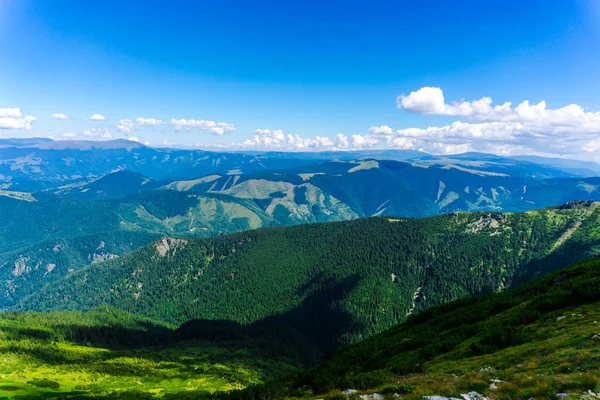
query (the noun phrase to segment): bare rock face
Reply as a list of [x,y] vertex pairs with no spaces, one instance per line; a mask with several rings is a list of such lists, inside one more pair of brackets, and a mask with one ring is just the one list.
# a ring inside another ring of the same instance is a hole
[[189,242],[186,240],[166,237],[155,243],[155,247],[160,257],[164,257],[169,251],[179,249],[177,248],[182,248]]
[[24,273],[27,273],[31,271],[31,267],[27,265],[28,260],[29,262],[29,257],[21,257],[14,262],[14,267],[12,271],[12,273],[16,278]]

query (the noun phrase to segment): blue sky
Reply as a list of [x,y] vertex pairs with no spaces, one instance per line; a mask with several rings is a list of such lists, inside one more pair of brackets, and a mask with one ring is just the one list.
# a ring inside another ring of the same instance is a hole
[[[511,154],[543,154],[595,159],[600,147],[600,0],[554,1],[371,1],[367,2],[341,1],[221,1],[217,2],[149,1],[143,3],[122,1],[0,0],[0,111],[0,137],[48,136],[57,139],[85,139],[132,138],[157,146],[170,145],[207,147],[309,150],[364,148],[416,148],[440,154],[474,150]],[[509,109],[493,108],[511,101]],[[453,102],[463,103],[463,109],[453,108]],[[60,113],[69,119],[52,119]],[[528,108],[518,106],[528,100]]]

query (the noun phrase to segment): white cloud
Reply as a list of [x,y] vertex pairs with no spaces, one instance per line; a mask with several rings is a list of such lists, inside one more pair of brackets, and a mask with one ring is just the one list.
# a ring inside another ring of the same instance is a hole
[[203,120],[199,120],[171,119],[170,124],[174,126],[176,130],[196,128],[202,130],[208,131],[219,136],[225,133],[235,131],[236,129],[235,125],[228,123]]
[[22,114],[19,108],[0,108],[0,118],[18,118],[22,116]]
[[392,148],[409,150],[407,149],[414,149],[416,148],[415,141],[414,139],[405,137],[394,137],[396,138],[392,138],[388,141],[388,145]]
[[0,129],[31,129],[32,123],[36,121],[36,118],[32,116],[23,116],[19,108],[0,108]]
[[371,147],[379,143],[380,141],[375,136],[371,135],[366,135],[364,136],[356,134],[352,136],[352,143],[355,148],[358,148]]
[[288,135],[286,136],[282,130],[258,129],[254,132],[253,138],[245,140],[242,144],[243,147],[247,147],[251,148],[255,147],[262,148],[278,148],[284,145],[289,143],[294,140],[292,135]]
[[68,133],[63,134],[63,137],[68,138],[72,138],[77,137],[77,134],[75,133],[70,132]]
[[596,154],[600,153],[600,138],[598,139],[592,140],[588,142],[583,146],[583,150],[590,153],[594,153]]
[[126,120],[120,120],[117,126],[118,130],[125,133],[129,133],[135,130],[136,129],[136,125],[133,121],[129,119],[124,119]]
[[236,129],[234,124],[204,120],[187,119],[172,119],[168,121],[152,118],[144,118],[140,117],[134,120],[126,119],[120,120],[117,129],[122,132],[127,133],[133,132],[141,127],[148,126],[155,126],[170,125],[177,131],[183,130],[200,129],[214,134],[220,136],[226,133],[235,131]]
[[342,134],[337,134],[336,137],[336,147],[344,149],[348,147],[349,145],[348,137]]
[[101,140],[108,140],[113,138],[113,137],[108,128],[91,128],[93,129],[86,130],[82,132],[83,136],[85,136],[90,139]]
[[128,137],[128,140],[131,141],[138,142],[139,144],[140,140],[138,137]]
[[579,132],[596,133],[600,132],[600,112],[593,113],[576,104],[572,104],[556,109],[548,108],[545,100],[533,105],[527,99],[513,108],[511,103],[507,102],[501,105],[492,106],[492,98],[484,97],[478,100],[446,103],[441,89],[434,87],[425,87],[406,96],[399,96],[397,101],[398,107],[415,113],[466,117],[472,120],[502,122],[513,122],[522,124],[527,128],[545,133],[560,133]]
[[[397,101],[398,107],[406,110],[423,114],[432,114],[454,116],[470,116],[476,114],[486,114],[492,111],[491,105],[492,99],[488,97],[484,97],[479,100],[471,102],[454,102],[450,104],[446,104],[442,89],[436,87],[424,87],[407,95],[398,96]],[[505,104],[498,109],[500,110],[507,105]],[[511,103],[507,103],[509,108]]]
[[140,117],[135,120],[136,124],[141,126],[148,125],[161,125],[167,123],[164,121],[152,118],[144,118]]
[[369,128],[369,132],[373,134],[391,135],[394,133],[393,129],[388,126],[384,125],[378,127],[376,126]]
[[348,146],[348,138],[342,134],[338,134],[334,141],[325,136],[317,136],[313,138],[306,138],[296,134],[286,134],[281,130],[261,129],[257,129],[252,138],[247,139],[241,143],[234,143],[228,146],[229,147],[255,148],[260,149],[276,149],[292,151],[315,150],[340,149]]
[[61,113],[57,113],[52,115],[52,119],[59,120],[66,120],[70,118],[66,115]]
[[[491,97],[484,97],[474,101],[446,102],[442,89],[434,87],[425,87],[406,95],[399,96],[396,101],[399,108],[420,114],[454,116],[460,120],[444,126],[424,128],[410,128],[400,129],[394,132],[389,144],[408,143],[395,138],[412,138],[412,145],[430,152],[445,153],[475,150],[507,155],[520,154],[555,155],[577,158],[589,153],[588,158],[600,160],[600,112],[591,112],[576,104],[571,104],[558,108],[549,108],[545,101],[534,103],[527,100],[521,102],[515,107],[509,102],[494,106]],[[381,137],[385,132],[376,127],[370,129],[371,134]]]
[[106,120],[105,116],[104,116],[100,114],[94,114],[90,116],[90,120],[98,121],[102,121]]

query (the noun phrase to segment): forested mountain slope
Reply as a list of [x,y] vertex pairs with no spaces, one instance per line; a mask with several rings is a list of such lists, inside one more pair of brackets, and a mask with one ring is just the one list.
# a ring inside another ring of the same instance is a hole
[[223,319],[247,323],[267,318],[286,322],[326,351],[342,344],[355,342],[403,321],[410,315],[434,305],[480,293],[499,291],[600,251],[600,224],[598,203],[584,202],[524,213],[459,213],[420,219],[371,218],[345,222],[262,229],[215,238],[193,240],[166,238],[119,258],[91,265],[69,275],[27,298],[13,308],[19,310],[86,310],[101,305],[108,305],[130,312],[173,323],[179,323],[192,319]]
[[[600,200],[600,178],[540,179],[549,176],[569,176],[529,163],[519,163],[496,156],[484,155],[457,156],[442,158],[418,154],[420,158],[411,162],[377,159],[323,161],[276,171],[245,173],[239,169],[227,169],[219,162],[207,169],[215,172],[194,179],[162,180],[144,176],[129,168],[98,178],[84,178],[34,193],[0,190],[0,309],[10,306],[25,296],[85,265],[122,255],[161,236],[196,237],[216,236],[255,228],[317,222],[341,221],[370,216],[418,217],[458,211],[524,211],[576,200]],[[130,144],[117,150],[125,153],[139,161],[144,152],[159,151]],[[78,148],[46,149],[41,150],[99,152],[116,150],[106,143],[100,148],[87,148],[87,141]],[[236,155],[228,161],[267,162],[263,156]],[[176,162],[178,169],[184,161]],[[14,150],[32,150],[26,147]]]
[[[172,235],[191,237],[215,236],[255,228],[293,223],[287,218],[281,218],[267,213],[251,200],[218,194],[191,194],[168,190],[164,191],[147,191],[130,198],[115,200],[90,201],[39,194],[37,201],[26,201],[0,196],[0,309],[10,305],[24,296],[63,276],[88,264],[114,258],[146,244],[161,236]],[[338,208],[334,204],[331,211],[324,205],[322,209],[316,206],[311,209],[320,216],[311,221],[332,221],[354,218],[353,213],[335,212]]]
[[580,263],[540,278],[515,290],[456,301],[432,308],[410,317],[406,322],[357,344],[344,348],[322,365],[288,380],[218,397],[222,399],[237,399],[328,398],[346,398],[340,391],[353,388],[363,393],[383,393],[389,398],[417,399],[436,395],[466,398],[464,394],[475,391],[480,394],[467,398],[520,399],[547,399],[566,398],[591,400],[597,398],[600,391],[600,361],[598,354],[600,307],[600,259]]

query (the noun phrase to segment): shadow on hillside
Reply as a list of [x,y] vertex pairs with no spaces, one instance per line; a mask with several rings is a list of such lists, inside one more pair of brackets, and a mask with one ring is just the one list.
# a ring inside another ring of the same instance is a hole
[[[93,360],[97,370],[102,362],[122,357],[128,349],[144,348],[148,349],[181,348],[180,354],[169,353],[174,359],[169,361],[180,364],[179,368],[184,377],[194,369],[185,351],[186,347],[202,347],[202,343],[227,350],[228,354],[207,354],[206,359],[210,362],[234,361],[241,356],[271,359],[285,359],[300,367],[314,366],[341,345],[345,344],[341,339],[350,332],[363,329],[362,323],[336,306],[358,284],[358,277],[351,277],[339,282],[318,276],[299,290],[310,293],[301,304],[287,312],[271,316],[251,324],[245,325],[232,321],[216,320],[190,320],[174,330],[151,324],[143,326],[143,330],[118,325],[108,326],[75,326],[59,325],[52,328],[56,331],[49,335],[47,330],[13,327],[7,332],[12,340],[31,339],[39,342],[41,346],[19,346],[17,342],[5,346],[5,351],[25,354],[48,364],[82,364]],[[115,351],[103,353],[101,359],[94,355],[75,357],[69,352],[56,347],[53,342],[66,340],[94,347],[108,348]],[[149,371],[129,366],[121,371],[114,367],[102,372],[117,375],[143,375]],[[153,351],[136,351],[134,357],[158,361],[164,360],[164,356]]]
[[324,355],[328,355],[342,345],[347,344],[343,338],[353,331],[359,331],[364,328],[363,323],[337,306],[357,285],[359,280],[358,276],[352,276],[338,282],[331,279],[326,279],[319,275],[301,287],[298,292],[305,293],[310,293],[301,304],[291,310],[284,313],[272,315],[249,325],[243,325],[232,321],[192,320],[181,325],[177,330],[180,338],[186,340],[194,339],[209,340],[237,340],[245,338],[262,338],[270,340],[269,347],[273,352],[290,348],[303,352],[311,352],[320,358]]
[[[543,275],[556,271],[574,263],[584,260],[590,249],[590,243],[586,240],[572,240],[576,237],[572,237],[556,250],[542,258],[530,261],[521,271],[525,272],[518,276],[516,276],[510,288],[516,288],[537,278]],[[573,236],[584,233],[577,231]]]

